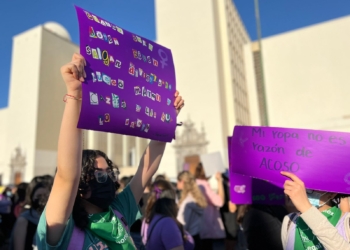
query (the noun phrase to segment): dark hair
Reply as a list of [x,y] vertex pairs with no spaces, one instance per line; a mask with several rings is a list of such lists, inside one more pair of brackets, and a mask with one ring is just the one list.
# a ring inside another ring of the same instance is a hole
[[28,187],[29,184],[24,182],[22,183],[21,183],[17,185],[16,198],[16,202],[17,204],[22,202],[25,201],[26,195],[26,191]]
[[194,175],[196,179],[207,180],[204,169],[202,163],[199,163],[196,168],[195,170],[195,174]]
[[[72,216],[77,227],[83,230],[87,227],[89,222],[88,218],[88,214],[84,208],[81,203],[81,195],[85,195],[90,189],[88,184],[90,180],[94,179],[95,161],[97,157],[103,157],[106,161],[109,169],[114,170],[119,170],[117,166],[106,156],[106,154],[99,150],[83,150],[82,159],[82,166],[80,180],[78,190],[73,208]],[[118,182],[115,182],[115,187],[117,191],[120,186]]]
[[155,178],[154,182],[155,181],[156,182],[160,180],[166,180],[166,177],[164,175],[160,174],[158,174]]
[[[176,193],[171,183],[165,180],[158,180],[153,183],[151,187],[151,191],[150,196],[147,203],[145,215],[146,223],[150,223],[153,218],[156,214],[164,215],[164,216],[172,218],[176,223],[181,233],[184,240],[185,240],[185,235],[183,227],[177,220],[178,208],[175,199]],[[156,190],[160,190],[161,194],[157,193]],[[160,195],[157,200],[157,194]]]
[[[48,175],[44,175],[46,176],[38,176],[34,177],[30,183],[28,185],[26,190],[25,201],[25,205],[30,205],[28,206],[32,207],[35,201],[34,200],[34,195],[36,191],[40,188],[44,188],[48,190],[50,193],[50,191],[52,187],[52,183],[53,177]],[[38,203],[39,207],[37,210],[40,214],[43,210],[47,202],[49,194],[42,196],[39,197]],[[31,209],[30,212],[32,212]]]

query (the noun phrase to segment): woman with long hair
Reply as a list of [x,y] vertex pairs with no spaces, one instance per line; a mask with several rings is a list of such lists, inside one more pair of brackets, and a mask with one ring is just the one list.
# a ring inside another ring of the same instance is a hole
[[10,241],[10,250],[32,250],[35,245],[35,235],[37,228],[40,216],[47,202],[52,183],[42,176],[37,176],[39,177],[34,177],[27,187],[25,201],[23,208],[27,207],[30,208],[20,214],[17,220],[12,233]]
[[178,180],[177,185],[177,189],[181,191],[181,197],[178,203],[179,207],[179,211],[177,216],[177,220],[183,225],[185,229],[193,238],[195,242],[195,249],[202,249],[200,243],[201,242],[199,234],[200,230],[200,226],[204,209],[207,205],[207,202],[202,192],[199,188],[193,175],[187,171],[182,171],[184,172],[179,173],[177,178]]
[[[85,71],[86,61],[80,54],[74,54],[71,62],[61,67],[61,74],[66,85],[67,93],[64,98],[65,104],[58,144],[57,170],[48,203],[40,219],[37,231],[37,237],[38,249],[74,249],[78,250],[85,249],[135,249],[128,229],[136,219],[138,211],[138,203],[148,182],[157,170],[166,146],[166,142],[151,141],[143,154],[137,172],[128,186],[116,196],[116,191],[119,187],[117,180],[118,169],[104,153],[98,150],[83,150],[83,131],[77,127],[80,112],[82,104],[82,84],[86,75]],[[174,107],[178,113],[185,103],[176,91],[174,98]]]
[[285,194],[289,196],[296,208],[300,212],[290,214],[284,218],[283,222],[281,235],[282,237],[283,249],[291,250],[298,249],[304,250],[313,249],[342,250],[349,250],[350,246],[349,242],[350,236],[350,231],[349,227],[350,219],[350,214],[338,208],[340,200],[344,195],[330,192],[312,190],[306,189],[302,180],[292,173],[285,172],[280,173],[290,179],[285,181],[284,188]]
[[201,225],[200,236],[203,250],[218,250],[224,249],[224,241],[226,237],[225,229],[223,223],[219,209],[224,205],[225,197],[224,189],[223,184],[223,179],[221,173],[217,173],[215,177],[218,183],[218,191],[217,193],[212,190],[209,184],[208,179],[205,173],[203,165],[200,162],[195,169],[195,174],[196,182],[199,187],[203,193],[206,199],[208,206],[205,208]]
[[182,225],[176,220],[178,209],[175,199],[176,199],[176,193],[171,183],[165,180],[158,180],[152,184],[151,192],[146,209],[145,219],[144,219],[141,232],[146,249],[147,250],[155,249],[160,250],[189,250],[193,249],[193,240],[191,236],[186,233]]

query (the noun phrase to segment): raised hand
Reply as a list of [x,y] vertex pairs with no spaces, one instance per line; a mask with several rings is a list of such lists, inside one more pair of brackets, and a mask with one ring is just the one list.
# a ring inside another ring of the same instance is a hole
[[75,53],[72,58],[71,62],[61,67],[61,73],[62,77],[65,82],[67,89],[67,93],[73,95],[78,98],[82,97],[81,96],[81,84],[86,76],[86,74],[84,68],[86,66],[86,62],[83,56],[79,54]]
[[308,199],[305,186],[303,182],[295,175],[293,173],[287,172],[281,172],[281,174],[285,176],[290,178],[292,180],[286,180],[284,184],[284,193],[289,196],[289,197],[298,211],[302,213],[306,211],[310,208],[312,207]]
[[176,91],[175,94],[175,100],[174,105],[176,109],[177,115],[179,114],[181,110],[184,106],[184,101],[181,96],[180,96],[178,91]]

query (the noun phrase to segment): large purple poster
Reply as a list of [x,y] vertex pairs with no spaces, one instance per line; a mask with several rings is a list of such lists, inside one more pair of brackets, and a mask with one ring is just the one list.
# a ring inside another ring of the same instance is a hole
[[176,88],[175,70],[171,51],[166,48],[140,36],[127,31],[83,9],[76,7],[79,24],[80,36],[80,52],[85,58],[87,62],[86,72],[87,77],[83,85],[83,94],[82,107],[78,127],[85,129],[123,134],[169,142],[174,138],[176,126],[176,111],[173,105]]
[[280,187],[269,182],[234,173],[231,166],[232,162],[232,158],[230,157],[232,137],[228,137],[229,162],[230,168],[230,199],[232,203],[239,204],[259,204],[278,205],[282,205],[285,203],[285,199],[284,190]]
[[232,162],[230,168],[232,172],[261,179],[268,180],[282,186],[286,179],[280,172],[285,171],[291,172],[298,176],[305,184],[306,188],[317,190],[340,193],[350,193],[350,133],[299,129],[293,129],[270,127],[259,127],[235,126],[233,137],[232,136],[230,153]]

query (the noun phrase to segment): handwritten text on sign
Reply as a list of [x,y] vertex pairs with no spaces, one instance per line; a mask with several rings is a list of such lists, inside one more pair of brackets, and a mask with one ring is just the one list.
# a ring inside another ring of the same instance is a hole
[[348,133],[299,129],[294,129],[267,127],[258,127],[236,126],[232,137],[230,154],[232,162],[230,170],[234,173],[250,176],[271,181],[282,185],[286,178],[279,173],[282,171],[287,171],[296,174],[299,178],[303,180],[307,188],[311,189],[342,193],[350,193],[350,134]]

